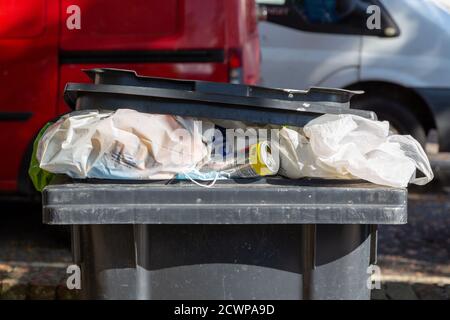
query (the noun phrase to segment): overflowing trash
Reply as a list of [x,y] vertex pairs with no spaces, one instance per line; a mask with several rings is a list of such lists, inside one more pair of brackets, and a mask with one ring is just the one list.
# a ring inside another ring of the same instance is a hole
[[67,83],[64,94],[65,101],[75,111],[44,127],[36,138],[29,172],[36,189],[42,190],[55,175],[65,175],[75,179],[152,180],[190,180],[202,186],[212,187],[217,180],[234,179],[252,179],[267,176],[280,176],[292,179],[310,178],[333,179],[361,179],[377,184],[395,187],[406,187],[410,183],[424,185],[434,178],[426,153],[420,144],[411,136],[391,134],[388,121],[378,121],[375,112],[350,108],[350,99],[360,92],[329,88],[311,88],[307,90],[278,89],[210,82],[146,77],[137,75],[134,71],[111,69],[93,69],[85,72],[94,80],[93,84]]
[[[393,135],[389,134],[389,123],[364,118],[354,114],[326,115],[315,118],[303,127],[281,126],[255,126],[236,121],[227,121],[145,113],[127,109],[120,109],[116,111],[102,112],[93,110],[77,111],[63,116],[55,124],[50,124],[38,138],[38,142],[30,169],[30,174],[37,189],[41,190],[49,181],[50,174],[63,174],[76,179],[96,178],[101,179],[152,180],[183,179],[209,181],[279,175],[289,178],[363,179],[377,184],[395,187],[405,187],[410,183],[424,185],[433,179],[433,173],[426,155],[420,144],[412,136]],[[422,177],[415,176],[417,170],[423,173]]]

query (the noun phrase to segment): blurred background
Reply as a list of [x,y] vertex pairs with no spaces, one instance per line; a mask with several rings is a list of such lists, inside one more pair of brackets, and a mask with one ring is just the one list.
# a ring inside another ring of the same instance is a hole
[[62,98],[66,82],[91,82],[83,70],[100,67],[136,70],[140,75],[225,82],[304,90],[314,86],[333,87],[365,92],[352,99],[352,107],[376,111],[379,119],[390,121],[392,132],[412,135],[423,145],[430,157],[436,176],[434,183],[424,188],[410,188],[409,203],[409,224],[402,226],[379,227],[378,264],[381,268],[382,289],[373,291],[373,299],[450,299],[450,203],[448,183],[450,172],[450,0],[206,0],[130,0],[126,2],[115,0],[0,0],[0,147],[4,154],[0,159],[0,211],[2,215],[0,226],[0,297],[19,299],[71,299],[76,294],[65,289],[66,266],[71,262],[69,231],[60,227],[45,226],[41,222],[40,194],[35,191],[28,177],[28,167],[34,139],[41,128],[48,122],[70,111]]

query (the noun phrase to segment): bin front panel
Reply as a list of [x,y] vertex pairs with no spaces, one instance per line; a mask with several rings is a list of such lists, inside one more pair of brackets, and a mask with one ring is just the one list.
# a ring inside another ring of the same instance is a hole
[[312,179],[290,180],[278,178],[269,178],[260,180],[220,181],[212,188],[204,188],[189,182],[180,181],[169,184],[160,182],[130,183],[126,182],[118,183],[107,181],[84,183],[68,182],[46,186],[43,193],[43,218],[45,223],[52,224],[230,224],[404,224],[407,220],[407,189],[386,187],[358,181],[343,182]]
[[222,300],[247,299],[366,299],[371,295],[367,285],[370,250],[370,228],[364,225],[153,225],[86,225],[73,228],[81,233],[73,245],[80,253],[78,262],[82,269],[82,290],[84,298],[97,299],[216,299]]

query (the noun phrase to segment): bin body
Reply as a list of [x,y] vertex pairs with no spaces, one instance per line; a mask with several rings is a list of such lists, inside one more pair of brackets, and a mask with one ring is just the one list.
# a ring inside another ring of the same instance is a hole
[[213,188],[204,188],[188,183],[163,184],[159,183],[133,184],[117,184],[61,183],[48,186],[44,191],[44,223],[72,225],[73,261],[81,267],[82,297],[92,299],[361,299],[370,299],[370,266],[374,261],[376,250],[375,224],[400,224],[406,222],[406,190],[377,186],[365,183],[347,183],[315,180],[289,181],[282,179],[267,179],[251,183],[221,182]]
[[[366,285],[371,274],[367,272],[370,264],[370,228],[365,225],[159,225],[86,225],[73,228],[79,240],[73,243],[80,259],[75,262],[81,266],[83,297],[91,299],[221,299],[225,300],[244,299],[370,299],[370,288]],[[318,240],[314,248],[306,246],[305,239],[314,228]]]

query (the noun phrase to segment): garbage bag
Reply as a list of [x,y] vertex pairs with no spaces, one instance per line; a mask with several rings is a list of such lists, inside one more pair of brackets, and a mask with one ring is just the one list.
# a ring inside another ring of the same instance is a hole
[[39,163],[36,156],[39,142],[49,126],[53,124],[50,122],[45,125],[40,131],[34,141],[32,153],[29,167],[28,174],[36,190],[40,192],[44,189],[44,187],[50,183],[53,178],[56,175],[40,168]]
[[206,147],[202,140],[201,128],[196,124],[193,118],[183,118],[178,116],[142,113],[127,109],[120,109],[114,112],[85,111],[71,113],[63,117],[47,129],[38,146],[37,157],[41,169],[54,173],[62,173],[74,178],[125,179],[172,179],[175,174],[191,170],[208,155]]
[[[412,137],[408,135],[390,135],[388,122],[375,121],[354,115],[336,115],[326,114],[311,121],[301,129],[283,127],[279,132],[280,146],[280,156],[281,168],[279,173],[289,178],[313,177],[343,179],[363,179],[377,184],[395,187],[405,187],[410,183],[423,185],[432,180],[434,176],[427,157],[421,145]],[[420,171],[424,176],[420,178],[416,177],[416,170]]]

